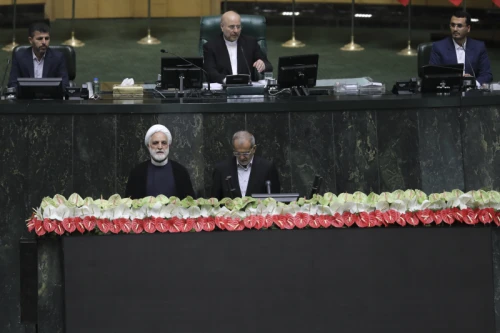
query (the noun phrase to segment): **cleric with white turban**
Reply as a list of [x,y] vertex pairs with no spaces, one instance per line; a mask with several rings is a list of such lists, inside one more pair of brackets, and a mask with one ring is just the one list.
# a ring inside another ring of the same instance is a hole
[[170,147],[172,143],[172,135],[165,125],[157,124],[149,128],[145,136],[145,143],[150,155],[150,159],[139,164],[131,171],[127,184],[125,196],[133,199],[137,199],[149,196],[157,196],[162,194],[168,197],[175,196],[182,199],[188,196],[194,197],[195,196],[191,181],[187,169],[180,164],[168,158]]

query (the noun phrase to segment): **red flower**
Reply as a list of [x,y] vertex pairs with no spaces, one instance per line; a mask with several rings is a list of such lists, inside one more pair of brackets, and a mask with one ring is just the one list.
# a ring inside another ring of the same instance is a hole
[[34,224],[34,229],[37,235],[40,236],[44,235],[46,232],[45,228],[44,230],[43,222],[37,219]]
[[76,229],[82,234],[86,231],[85,227],[83,223],[83,220],[79,217],[75,217],[73,220],[76,226]]
[[139,219],[133,219],[131,222],[131,229],[134,233],[138,234],[142,233],[144,229],[143,228],[143,221]]
[[369,213],[370,217],[370,221],[376,226],[380,226],[379,227],[383,226],[387,226],[387,223],[386,223],[382,212],[378,210],[376,210]]
[[174,217],[167,221],[169,228],[168,226],[168,230],[172,233],[178,233],[182,231],[184,227],[184,223],[185,224],[183,220],[177,217]]
[[332,217],[328,215],[316,215],[314,219],[315,219],[316,223],[317,223],[324,228],[328,228],[332,223]]
[[397,223],[395,222],[399,220],[401,214],[397,211],[392,209],[383,213],[383,217],[386,223],[388,224],[392,224]]
[[462,211],[455,207],[451,209],[451,212],[455,220],[460,222],[464,222],[464,215],[466,215]]
[[274,216],[276,215],[266,215],[264,218],[264,225],[263,227],[267,228],[271,228],[274,222],[275,217]]
[[343,215],[339,214],[340,213],[335,213],[332,217],[331,221],[331,225],[337,228],[342,228],[344,225],[344,219]]
[[406,220],[404,214],[400,214],[397,219],[396,222],[398,224],[403,227],[406,226]]
[[254,215],[250,216],[247,216],[244,220],[243,222],[246,228],[251,229],[256,225],[257,221]]
[[47,232],[51,232],[55,230],[56,228],[56,222],[51,220],[47,218],[46,217],[43,221],[43,227]]
[[181,231],[184,232],[190,232],[194,227],[194,218],[189,218],[187,219],[180,219],[179,221],[181,225]]
[[500,226],[500,211],[498,211],[494,217],[493,222],[498,226]]
[[279,227],[281,229],[285,229],[285,225],[287,217],[285,216],[287,215],[274,215],[273,218],[273,220],[277,227]]
[[111,226],[110,225],[106,219],[97,219],[96,222],[97,226],[100,230],[101,232],[105,233],[105,234],[109,232]]
[[27,221],[27,227],[29,232],[33,231],[35,228],[35,221],[39,220],[35,217],[33,217],[33,218]]
[[485,208],[478,211],[478,219],[484,224],[490,223],[493,221],[495,214],[495,212],[493,208]]
[[56,234],[61,235],[63,235],[65,231],[61,223],[59,222],[57,222],[56,225],[56,229],[54,230]]
[[[258,230],[262,229],[262,228],[266,227],[266,221],[264,216],[260,215],[255,215],[251,217],[255,222],[254,226],[253,227]],[[272,221],[271,222],[272,224]]]
[[76,229],[76,225],[75,221],[71,218],[66,218],[62,220],[62,225],[65,230],[70,233],[74,232]]
[[419,220],[425,225],[427,225],[433,222],[434,218],[434,215],[431,210],[427,209],[425,210],[424,210],[416,212],[416,215]]
[[445,209],[441,211],[441,215],[443,222],[449,225],[450,225],[455,221],[455,217],[451,209]]
[[153,219],[151,218],[145,218],[143,221],[143,227],[145,232],[150,233],[154,233],[156,230],[156,225]]
[[244,221],[238,218],[228,218],[225,226],[226,228],[226,230],[233,231],[240,231],[244,229],[245,227]]
[[292,222],[297,228],[302,229],[308,225],[311,219],[311,216],[308,214],[299,212],[293,217]]
[[349,212],[344,212],[342,215],[342,216],[344,223],[347,227],[351,227],[352,225],[356,223],[357,224],[358,217],[356,214],[352,214]]
[[96,218],[93,216],[85,216],[83,220],[83,224],[85,228],[87,231],[91,231],[95,229],[96,223]]
[[442,220],[443,222],[443,218],[441,212],[442,211],[436,211],[432,213],[433,215],[433,219],[436,224],[437,225],[441,224]]
[[315,216],[311,216],[310,215],[311,219],[309,223],[309,226],[312,228],[316,229],[321,227],[322,225],[320,221],[321,220],[320,216],[316,215]]
[[120,219],[116,219],[114,223],[118,225],[119,226],[121,231],[125,233],[130,233],[132,230],[132,222],[127,218],[118,218]]
[[204,230],[209,232],[214,230],[216,225],[215,223],[215,219],[212,217],[206,217],[208,218],[204,218],[203,229]]
[[169,231],[169,224],[165,218],[159,217],[155,217],[157,218],[151,218],[154,224],[156,231],[158,231],[161,233],[167,233],[165,232]]
[[205,218],[201,217],[194,219],[193,228],[194,228],[196,232],[201,232],[203,229],[203,225],[205,222]]
[[464,217],[464,221],[465,223],[470,225],[474,225],[478,223],[477,214],[470,208],[469,208],[461,210]]
[[370,215],[366,212],[361,212],[360,214],[359,212],[358,218],[356,221],[357,226],[361,228],[370,227],[372,223],[370,221]]
[[224,230],[226,229],[227,218],[221,216],[217,216],[216,218],[215,216],[215,224],[219,229]]

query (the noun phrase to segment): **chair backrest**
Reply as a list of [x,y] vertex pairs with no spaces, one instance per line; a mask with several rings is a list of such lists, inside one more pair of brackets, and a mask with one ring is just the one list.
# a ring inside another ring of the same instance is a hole
[[[73,47],[66,45],[56,45],[54,46],[50,46],[51,49],[58,51],[64,54],[67,69],[68,73],[69,81],[73,81],[76,77],[76,55]],[[13,55],[17,52],[23,51],[32,46],[28,45],[23,45],[21,46],[17,46],[13,51]]]
[[427,42],[429,43],[423,43],[418,45],[417,52],[418,59],[417,62],[418,69],[417,67],[418,74],[420,78],[423,76],[422,70],[422,66],[428,65],[430,61],[430,57],[433,43],[431,42]]
[[[259,45],[263,52],[267,55],[266,28],[266,19],[264,16],[254,15],[241,15],[242,34],[256,38]],[[203,56],[203,45],[208,41],[217,38],[221,33],[220,23],[221,15],[215,16],[207,16],[201,17],[200,26],[199,55]]]

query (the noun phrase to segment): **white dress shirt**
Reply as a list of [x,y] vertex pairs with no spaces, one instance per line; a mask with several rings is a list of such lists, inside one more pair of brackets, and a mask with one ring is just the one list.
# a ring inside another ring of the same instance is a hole
[[232,70],[232,74],[234,75],[238,74],[237,57],[237,40],[233,42],[229,41],[228,41],[224,39],[226,44],[227,49],[229,54],[231,65]]
[[243,166],[238,163],[238,160],[236,160],[237,166],[239,185],[240,189],[242,196],[242,198],[246,194],[248,186],[253,160],[253,157],[252,159],[246,167]]
[[44,61],[45,53],[39,61],[37,57],[32,50],[33,59],[34,71],[34,78],[41,78],[43,77],[43,73]]
[[[460,63],[464,64],[464,69],[463,74],[465,74],[466,62],[466,54],[465,52],[467,40],[464,41],[463,46],[460,45],[455,42],[456,41],[452,39],[455,47],[457,59],[457,63],[462,64]],[[479,82],[477,80],[476,82],[476,86],[479,87],[481,86]],[[468,63],[472,66],[469,59],[469,61]]]

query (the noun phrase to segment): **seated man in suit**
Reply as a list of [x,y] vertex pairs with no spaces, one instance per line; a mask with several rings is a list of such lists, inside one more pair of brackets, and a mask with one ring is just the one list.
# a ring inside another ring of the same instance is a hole
[[271,181],[271,193],[280,193],[280,184],[277,170],[273,163],[262,158],[254,155],[256,150],[255,139],[253,135],[246,131],[239,131],[233,135],[232,142],[234,156],[226,160],[216,164],[213,174],[213,180],[211,196],[220,200],[225,197],[231,197],[231,192],[227,186],[226,177],[231,175],[232,184],[235,188],[235,197],[250,196],[253,194],[258,194],[267,193],[266,181]]
[[145,136],[145,144],[149,151],[150,159],[139,164],[131,171],[127,183],[125,196],[134,199],[139,199],[148,196],[157,196],[162,194],[168,197],[175,196],[182,199],[188,196],[194,197],[195,195],[187,169],[177,162],[168,159],[169,151],[172,141],[172,137],[170,131],[163,125],[158,124],[151,127],[147,132]]
[[62,78],[64,87],[68,86],[69,79],[66,65],[64,55],[59,52],[49,48],[50,40],[50,29],[48,25],[44,23],[34,23],[28,28],[29,36],[28,38],[31,48],[14,53],[12,63],[9,81],[9,86],[14,87],[17,83],[17,78]]
[[255,38],[249,36],[241,35],[242,29],[240,15],[233,11],[228,11],[222,15],[220,24],[222,33],[219,37],[204,44],[203,48],[204,52],[204,68],[209,74],[211,82],[224,83],[226,75],[247,74],[253,74],[250,72],[252,67],[256,68],[260,72],[269,72],[273,70],[272,66],[258,44]]
[[471,25],[471,17],[469,13],[462,11],[458,11],[451,16],[450,24],[451,36],[437,42],[433,43],[430,59],[430,64],[433,65],[465,64],[464,69],[464,76],[475,76],[478,88],[483,84],[490,83],[493,79],[490,67],[490,63],[484,43],[467,37],[470,31]]

